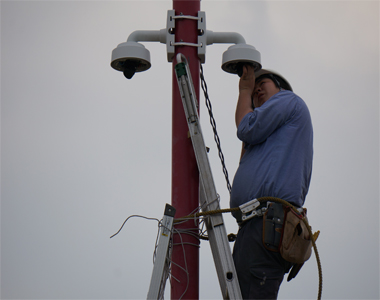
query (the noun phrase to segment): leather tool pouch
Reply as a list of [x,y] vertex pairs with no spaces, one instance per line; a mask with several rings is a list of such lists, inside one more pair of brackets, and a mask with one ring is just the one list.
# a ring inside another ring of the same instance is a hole
[[304,209],[302,214],[297,215],[289,206],[285,210],[285,219],[283,232],[282,239],[279,249],[281,254],[284,259],[290,262],[298,264],[304,263],[306,261],[310,258],[312,245],[311,238],[308,231],[306,226],[302,219],[304,216],[306,219],[306,209]]
[[269,251],[279,252],[279,248],[281,240],[283,230],[284,216],[284,208],[282,204],[278,203],[270,203],[263,217],[263,243],[266,249],[271,250]]

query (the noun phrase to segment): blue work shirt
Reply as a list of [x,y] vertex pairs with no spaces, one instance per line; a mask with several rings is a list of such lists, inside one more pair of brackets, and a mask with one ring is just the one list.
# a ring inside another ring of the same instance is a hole
[[313,132],[310,114],[305,102],[291,91],[283,90],[274,95],[261,106],[244,116],[237,129],[237,136],[244,143],[245,151],[234,178],[231,194],[230,207],[237,207],[255,198],[268,196],[281,198],[299,207],[303,206],[310,182],[312,169],[313,149]]

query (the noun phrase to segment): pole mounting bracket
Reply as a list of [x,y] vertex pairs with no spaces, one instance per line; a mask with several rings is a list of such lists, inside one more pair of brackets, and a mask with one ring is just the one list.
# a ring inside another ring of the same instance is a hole
[[[206,33],[205,12],[199,11],[197,16],[192,16],[180,14],[175,16],[175,10],[168,10],[167,15],[167,29],[166,34],[167,56],[168,62],[172,62],[175,54],[175,46],[185,46],[198,47],[198,56],[202,64],[205,62],[205,55],[207,42]],[[182,41],[175,43],[175,21],[181,19],[188,19],[192,20],[197,21],[198,31],[198,43],[191,43]]]

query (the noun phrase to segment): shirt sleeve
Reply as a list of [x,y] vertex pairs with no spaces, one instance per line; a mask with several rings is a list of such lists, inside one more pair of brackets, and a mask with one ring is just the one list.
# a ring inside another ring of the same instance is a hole
[[255,108],[255,110],[245,115],[239,125],[237,131],[238,138],[245,143],[245,146],[258,144],[264,142],[275,130],[283,125],[291,119],[295,112],[297,105],[297,96],[293,93],[289,91],[280,91],[263,104],[261,107]]

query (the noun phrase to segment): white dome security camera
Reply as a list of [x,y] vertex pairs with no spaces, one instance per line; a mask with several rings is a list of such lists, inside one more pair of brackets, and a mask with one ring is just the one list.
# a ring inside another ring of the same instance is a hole
[[241,43],[241,44],[232,45],[223,53],[222,62],[222,69],[226,72],[234,74],[241,76],[242,72],[242,66],[245,64],[251,64],[254,68],[255,72],[261,69],[261,57],[260,52],[256,50],[253,46],[246,44]]
[[112,52],[111,67],[118,71],[122,71],[126,78],[131,79],[136,72],[141,72],[146,70],[151,67],[149,50],[146,49],[142,44],[135,42],[128,41],[118,45]]

